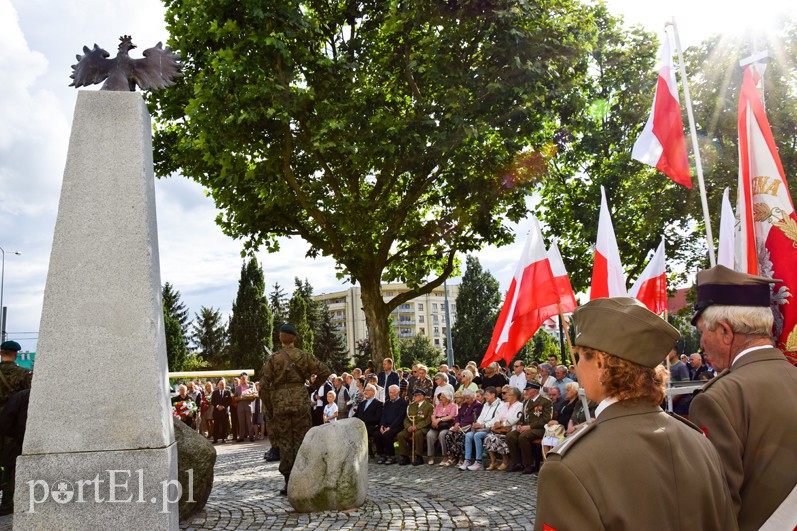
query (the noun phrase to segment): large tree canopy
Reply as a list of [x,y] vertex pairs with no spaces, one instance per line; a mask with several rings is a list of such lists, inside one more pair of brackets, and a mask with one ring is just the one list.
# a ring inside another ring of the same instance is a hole
[[[185,75],[174,88],[149,95],[158,124],[155,140],[156,169],[161,176],[179,171],[206,186],[222,213],[217,221],[228,235],[244,238],[246,249],[278,250],[277,237],[298,236],[310,243],[309,256],[326,255],[336,259],[340,276],[360,283],[374,360],[388,352],[388,314],[398,305],[441,284],[456,267],[456,253],[476,250],[486,243],[503,244],[514,238],[502,219],[517,220],[525,216],[528,164],[552,132],[550,109],[579,83],[587,68],[585,55],[595,38],[592,11],[571,0],[406,1],[306,0],[166,0],[170,42],[186,62]],[[414,289],[384,302],[379,289],[382,281],[404,281]]]

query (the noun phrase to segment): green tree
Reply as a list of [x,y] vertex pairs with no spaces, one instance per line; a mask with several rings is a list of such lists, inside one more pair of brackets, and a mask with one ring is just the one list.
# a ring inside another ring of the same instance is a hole
[[389,325],[388,331],[389,337],[389,350],[387,354],[378,356],[379,365],[380,367],[385,357],[392,358],[394,367],[399,367],[401,362],[401,352],[399,344],[399,341],[393,319],[389,317],[388,321]]
[[321,320],[318,328],[314,336],[314,354],[319,360],[323,362],[334,372],[338,374],[349,369],[350,365],[350,359],[343,339],[333,322],[326,304],[323,304],[321,312]]
[[314,331],[319,328],[322,317],[322,308],[321,304],[313,298],[313,289],[308,279],[305,279],[303,283],[298,277],[295,277],[295,290],[294,294],[299,294],[304,298],[307,308],[307,318],[309,329]]
[[173,286],[167,281],[162,288],[162,299],[165,312],[169,315],[177,320],[180,326],[184,338],[188,338],[189,328],[189,310],[182,301],[180,291],[175,290]]
[[369,361],[373,363],[372,348],[369,339],[362,339],[355,342],[355,350],[353,362],[354,367],[360,368],[364,371]]
[[[300,237],[310,243],[309,257],[324,255],[336,260],[340,277],[360,284],[368,332],[375,356],[389,350],[388,316],[393,308],[439,286],[457,268],[456,253],[477,250],[487,242],[501,246],[514,238],[504,219],[516,221],[526,216],[530,174],[515,164],[520,154],[536,153],[552,132],[550,109],[580,82],[589,67],[585,57],[596,37],[590,9],[570,0],[479,2],[350,2],[302,1],[242,2],[238,0],[166,0],[170,44],[184,57],[185,68],[175,87],[148,95],[157,124],[154,142],[156,169],[161,176],[179,171],[207,188],[221,212],[219,223],[226,234],[244,239],[247,252],[263,247],[277,252],[279,236]],[[402,281],[412,289],[385,302],[381,293],[381,282]]]
[[436,368],[444,359],[444,354],[432,344],[431,340],[426,335],[416,335],[415,337],[399,340],[399,348],[401,352],[401,358],[408,365],[419,363],[423,363],[429,367]]
[[289,302],[289,322],[296,328],[298,335],[295,346],[309,353],[313,353],[314,343],[314,334],[308,320],[308,307],[306,299],[300,291],[296,290]]
[[195,354],[208,362],[209,366],[219,369],[224,368],[225,354],[227,343],[227,331],[220,310],[202,306],[199,312],[195,314],[190,337]]
[[457,306],[457,318],[452,330],[452,344],[455,360],[460,366],[464,366],[469,360],[481,361],[488,348],[491,339],[501,302],[501,296],[498,282],[489,271],[484,270],[478,259],[470,254],[466,259],[466,270],[459,288],[456,302]]
[[269,307],[273,317],[273,323],[272,344],[276,346],[279,345],[279,327],[288,320],[288,303],[287,295],[281,286],[275,282],[273,290],[269,295]]
[[240,369],[254,369],[258,374],[267,356],[267,348],[271,348],[272,326],[272,319],[265,293],[265,284],[262,270],[258,264],[257,259],[253,257],[242,264],[237,296],[232,307],[232,313],[228,328],[229,347],[227,357],[231,368]]
[[539,329],[527,344],[525,359],[526,364],[533,362],[547,362],[548,357],[552,355],[559,358],[561,353],[560,348],[558,344],[551,335],[542,329]]
[[164,327],[166,342],[167,360],[169,371],[173,372],[182,371],[188,355],[185,341],[180,324],[179,320],[175,317],[167,313],[167,309],[164,303]]

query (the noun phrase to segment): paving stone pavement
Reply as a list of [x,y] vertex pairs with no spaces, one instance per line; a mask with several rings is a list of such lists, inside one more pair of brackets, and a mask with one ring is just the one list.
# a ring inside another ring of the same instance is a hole
[[[496,471],[461,471],[455,467],[379,465],[370,460],[368,498],[363,507],[351,512],[327,512],[303,514],[294,512],[285,497],[277,494],[283,483],[277,463],[267,463],[262,455],[269,446],[267,440],[253,443],[229,443],[216,446],[218,454],[213,491],[205,508],[180,526],[184,530],[316,529],[321,530],[352,529],[406,530],[415,529],[468,529],[513,530],[532,529],[536,506],[536,476]],[[11,530],[11,517],[2,517],[0,521],[0,531]]]

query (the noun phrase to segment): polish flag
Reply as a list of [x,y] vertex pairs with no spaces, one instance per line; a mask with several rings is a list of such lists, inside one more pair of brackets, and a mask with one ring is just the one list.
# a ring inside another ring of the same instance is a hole
[[590,300],[607,297],[627,296],[626,280],[609,211],[604,188],[601,185],[601,195],[602,199],[600,211],[597,242],[594,259],[593,275],[590,290]]
[[757,90],[757,84],[760,78],[751,65],[745,70],[738,107],[740,168],[737,212],[741,220],[741,259],[736,265],[737,269],[752,274],[758,274],[784,281],[774,285],[772,291],[772,303],[775,320],[773,334],[778,340],[778,346],[793,363],[797,362],[797,303],[794,299],[797,283],[797,218],[784,173],[768,120]]
[[557,290],[558,291],[563,313],[572,313],[577,305],[570,281],[562,258],[556,242],[553,242],[547,253],[553,274]]
[[660,68],[653,106],[647,123],[632,150],[632,158],[655,167],[677,183],[691,189],[691,179],[678,94],[678,90],[673,63],[669,36],[666,31],[660,50]]
[[723,195],[721,210],[720,227],[717,264],[722,265],[733,270],[735,266],[735,255],[736,251],[735,238],[735,216],[729,198],[729,189],[725,188]]
[[663,238],[652,258],[629,292],[629,295],[643,303],[649,310],[657,314],[664,312],[667,308],[666,272],[665,267],[665,244]]
[[551,316],[550,309],[556,313],[556,305],[559,301],[559,297],[550,263],[547,256],[541,232],[537,220],[533,218],[532,228],[529,234],[521,259],[517,266],[515,273],[493,332],[491,342],[481,363],[481,368],[503,358],[508,365],[517,353],[537,331],[546,319]]

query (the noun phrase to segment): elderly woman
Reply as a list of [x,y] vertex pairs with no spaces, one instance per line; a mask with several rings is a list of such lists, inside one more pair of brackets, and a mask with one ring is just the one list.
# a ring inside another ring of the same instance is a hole
[[718,454],[709,441],[697,428],[680,418],[668,415],[659,407],[665,397],[666,369],[660,364],[681,335],[674,328],[635,299],[619,297],[596,299],[574,310],[579,380],[588,398],[597,402],[596,419],[550,452],[539,476],[535,529],[647,529],[668,530],[691,529],[712,530],[735,529],[737,524]]
[[548,392],[550,388],[556,384],[556,378],[552,375],[555,369],[550,364],[546,363],[539,364],[539,374],[540,382],[539,382],[542,386],[542,392],[543,396],[548,397]]
[[485,394],[483,389],[477,389],[475,392],[475,400],[483,405],[485,401]]
[[568,382],[565,386],[565,402],[557,414],[555,410],[555,417],[546,424],[546,435],[542,441],[542,449],[544,457],[547,453],[547,450],[557,445],[564,436],[570,424],[571,417],[578,403],[580,402],[578,393],[579,389],[578,383],[574,382]]
[[207,438],[212,438],[213,430],[213,408],[211,403],[211,399],[213,391],[213,386],[211,382],[207,381],[204,386],[204,392],[202,396],[201,413],[200,433],[204,433]]
[[464,461],[465,449],[465,433],[472,429],[472,425],[479,416],[484,405],[476,400],[476,392],[469,389],[462,392],[463,398],[463,402],[459,409],[458,413],[453,426],[446,436],[445,445],[449,452],[448,456],[441,462],[441,466],[450,466],[456,464],[460,464]]
[[443,372],[438,372],[434,378],[434,383],[436,384],[436,388],[434,389],[433,402],[433,406],[439,404],[439,396],[442,392],[446,391],[453,397],[455,393],[453,386],[449,382],[448,377]]
[[524,369],[526,376],[526,381],[529,383],[534,383],[541,384],[541,383],[537,366],[530,366]]
[[474,375],[470,370],[466,369],[460,372],[460,386],[458,387],[458,391],[470,390],[475,391],[479,388],[473,381]]
[[[490,433],[484,441],[484,447],[489,453],[491,463],[485,470],[506,470],[508,466],[508,460],[509,448],[506,442],[506,436],[523,417],[523,404],[521,400],[521,391],[515,387],[507,385],[503,387],[502,394],[505,401],[499,407],[496,413],[497,421],[493,425]],[[497,454],[502,455],[502,464],[498,465],[496,459]]]
[[453,403],[453,397],[451,393],[447,391],[443,391],[439,396],[439,403],[434,409],[432,414],[431,429],[427,432],[426,437],[428,464],[434,465],[435,443],[439,440],[441,445],[442,453],[445,456],[448,452],[446,445],[445,437],[454,423],[454,420],[458,413],[457,405]]

